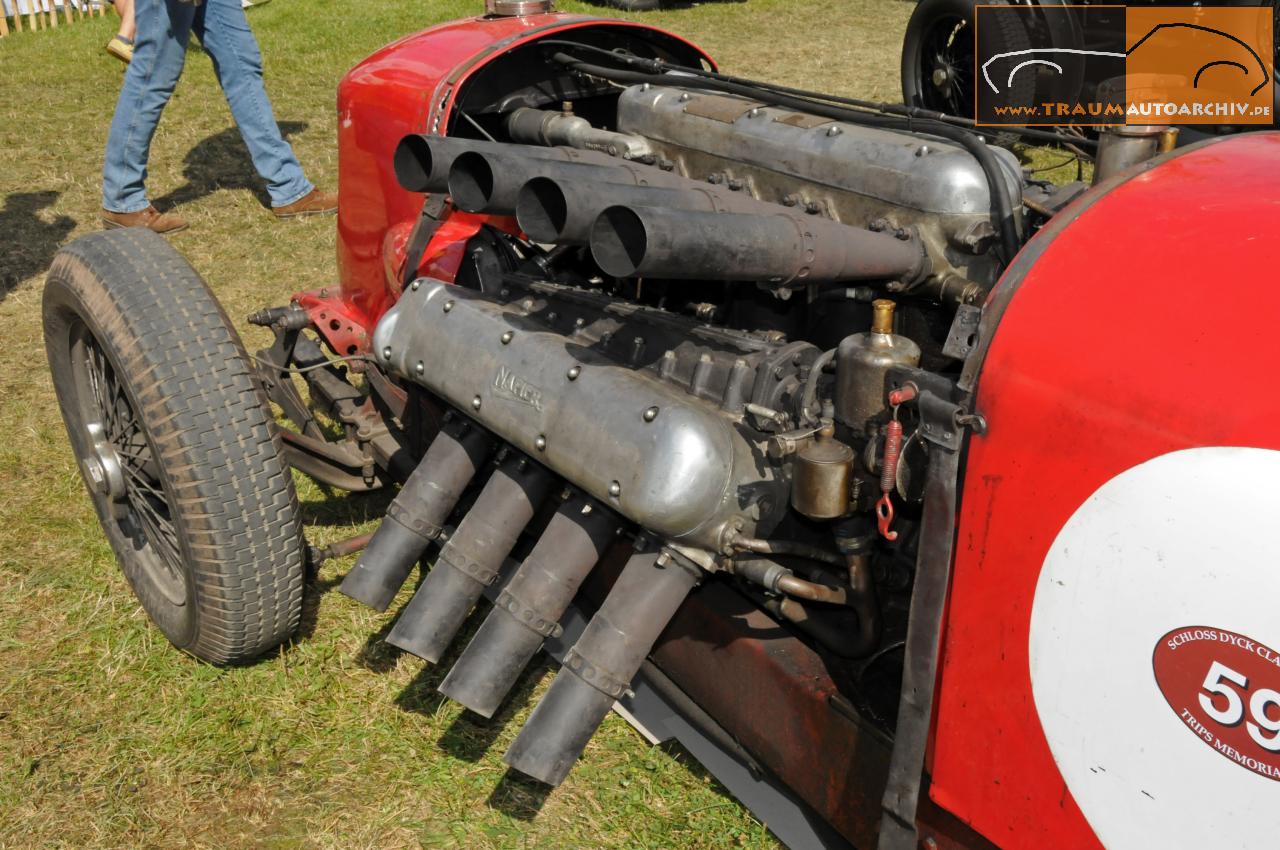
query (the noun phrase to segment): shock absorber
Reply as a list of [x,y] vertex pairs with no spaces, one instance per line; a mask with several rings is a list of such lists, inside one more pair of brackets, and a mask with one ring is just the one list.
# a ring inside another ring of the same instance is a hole
[[425,455],[389,507],[387,515],[354,567],[339,586],[342,593],[380,611],[386,609],[431,541],[439,537],[444,523],[489,451],[492,441],[486,432],[463,419],[450,414]]
[[440,659],[485,588],[497,579],[502,564],[547,493],[554,478],[549,471],[518,453],[513,453],[502,462],[441,552],[434,568],[429,572],[388,636],[387,642],[434,663]]
[[562,669],[503,758],[506,764],[518,771],[553,786],[561,783],[616,700],[625,695],[639,667],[672,617],[699,580],[699,568],[667,550],[660,553],[653,544],[641,541],[606,599],[571,650],[565,655]]
[[546,638],[560,636],[559,622],[582,583],[616,535],[620,522],[615,514],[585,494],[575,493],[561,506],[534,547],[498,597],[484,623],[440,686],[438,691],[484,717],[491,717]]

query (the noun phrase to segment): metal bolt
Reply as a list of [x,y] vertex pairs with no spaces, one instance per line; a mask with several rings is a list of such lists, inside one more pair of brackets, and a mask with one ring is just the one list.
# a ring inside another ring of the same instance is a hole
[[416,363],[415,370],[418,375],[423,375],[425,371],[425,367],[424,362],[420,360]]
[[745,184],[741,179],[733,178],[728,181],[727,186],[731,191],[739,191],[744,188]]
[[104,494],[107,489],[105,485],[106,476],[105,471],[100,461],[96,458],[86,458],[83,465],[86,475],[89,479],[94,489]]
[[446,313],[450,312],[454,306],[454,300],[447,300],[443,305],[443,311]]
[[715,172],[707,176],[707,182],[713,185],[718,185],[724,181],[725,177],[723,173]]
[[420,289],[421,282],[419,279],[415,279],[411,284],[410,287],[412,291],[416,291]]
[[915,156],[922,157],[930,153],[930,148],[926,145],[921,145],[915,152]]
[[392,348],[389,346],[385,346],[382,352],[384,360],[390,360],[392,355]]
[[831,126],[827,131],[826,135],[829,137],[834,137],[843,133],[842,128],[838,126]]
[[761,110],[758,107],[750,109],[747,113],[748,117],[754,118],[759,116],[761,114]]
[[544,435],[539,435],[535,440],[534,444],[536,449],[540,451],[546,450],[547,441]]
[[568,380],[573,381],[577,379],[581,372],[580,366],[576,365],[568,369],[567,376]]
[[651,422],[655,420],[659,413],[659,406],[652,406],[643,411],[643,418],[645,422]]
[[583,515],[590,515],[593,511],[592,505],[588,504],[584,504],[580,512]]
[[474,410],[479,410],[482,405],[482,401],[481,396],[477,395],[472,399],[471,405]]
[[608,491],[610,496],[616,498],[620,496],[621,490],[621,484],[615,480],[610,483]]
[[661,567],[671,562],[671,557],[669,553],[665,551],[662,551],[655,560],[655,564]]
[[805,204],[805,212],[808,214],[814,215],[822,212],[823,206],[820,202],[814,201],[810,201]]
[[501,298],[505,299],[505,298],[509,297],[510,293],[509,289],[504,287],[500,290],[499,294]]
[[585,318],[579,317],[574,321],[575,328],[581,328],[585,326]]
[[681,102],[688,102],[692,97],[690,93],[686,92],[680,95],[679,100]]
[[512,331],[508,330],[502,334],[501,339],[502,344],[506,345],[510,343],[514,335]]

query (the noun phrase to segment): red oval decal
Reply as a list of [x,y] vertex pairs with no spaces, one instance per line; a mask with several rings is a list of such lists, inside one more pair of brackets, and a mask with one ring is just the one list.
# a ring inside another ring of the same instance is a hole
[[1280,782],[1280,653],[1248,637],[1224,629],[1190,625],[1170,631],[1160,639],[1153,653],[1154,676],[1164,697],[1187,729],[1224,757],[1261,776]]

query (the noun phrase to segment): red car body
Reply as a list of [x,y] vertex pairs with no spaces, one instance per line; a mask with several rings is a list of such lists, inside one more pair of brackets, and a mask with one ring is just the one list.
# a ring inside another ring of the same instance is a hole
[[[918,833],[934,847],[1188,846],[1216,833],[1225,848],[1279,826],[1267,764],[1280,763],[1269,732],[1280,726],[1280,665],[1263,663],[1245,685],[1205,676],[1207,665],[1245,666],[1233,655],[1280,646],[1276,539],[1264,519],[1280,515],[1280,478],[1267,479],[1280,457],[1280,399],[1273,391],[1280,295],[1272,280],[1280,261],[1280,134],[1234,136],[1156,160],[1085,193],[1031,240],[1005,274],[986,306],[979,346],[965,373],[989,429],[968,438],[938,664],[925,766],[927,792],[917,810]],[[516,47],[584,27],[626,27],[711,64],[698,48],[642,25],[559,14],[455,21],[402,39],[368,58],[347,75],[339,89],[340,200],[338,253],[341,287],[296,295],[336,351],[350,353],[366,346],[374,324],[398,295],[408,239],[424,200],[399,188],[391,167],[394,146],[406,133],[449,133],[455,105],[478,74]],[[745,637],[761,613],[706,592],[688,602],[653,655],[667,673],[766,766],[857,847],[875,843],[893,746],[852,719],[817,657],[796,640]],[[434,236],[419,270],[451,281],[466,241],[486,218],[454,213]],[[1248,705],[1258,740],[1206,719],[1229,710],[1234,700]],[[1182,627],[1241,640],[1176,638]],[[1159,647],[1202,643],[1195,653]]]

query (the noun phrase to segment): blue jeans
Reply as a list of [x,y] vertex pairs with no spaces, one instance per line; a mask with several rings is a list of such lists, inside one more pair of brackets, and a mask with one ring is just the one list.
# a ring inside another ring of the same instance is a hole
[[313,190],[288,143],[282,138],[263,85],[261,55],[239,0],[207,0],[198,6],[171,0],[135,0],[137,28],[133,58],[127,70],[108,137],[103,170],[103,208],[116,213],[134,213],[149,207],[145,184],[150,147],[158,122],[183,70],[189,37],[193,30],[213,62],[214,69],[257,172],[265,179],[273,208],[284,206],[299,200]]

